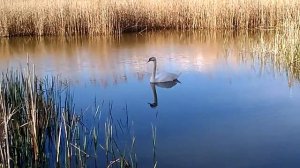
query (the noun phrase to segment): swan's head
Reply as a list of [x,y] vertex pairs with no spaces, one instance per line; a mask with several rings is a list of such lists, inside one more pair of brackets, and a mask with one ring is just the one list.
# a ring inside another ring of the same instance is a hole
[[154,57],[150,57],[152,58],[149,58],[148,62],[152,61],[156,61],[156,58]]

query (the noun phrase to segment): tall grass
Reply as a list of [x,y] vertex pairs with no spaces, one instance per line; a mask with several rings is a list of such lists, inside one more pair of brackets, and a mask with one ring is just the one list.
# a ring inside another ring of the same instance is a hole
[[100,0],[52,0],[54,1],[43,0],[37,1],[33,0],[0,0],[0,36],[42,35],[94,35],[119,34],[124,32],[135,31],[141,32],[144,31],[164,29],[178,29],[182,30],[193,29],[228,29],[232,30],[247,29],[275,29],[283,27],[288,27],[292,24],[299,28],[300,22],[300,2],[296,0],[192,0]]
[[0,158],[1,162],[8,167],[13,166],[19,166],[23,165],[27,167],[28,163],[43,162],[46,156],[44,155],[45,149],[45,143],[48,129],[53,119],[57,118],[53,112],[56,111],[55,98],[56,94],[55,90],[55,80],[53,79],[47,84],[42,81],[39,81],[35,76],[30,73],[26,74],[12,71],[2,75],[0,87],[0,105],[1,119],[3,119],[4,135],[5,140],[1,144],[1,152],[2,154]]
[[[26,71],[9,71],[2,74],[0,84],[0,117],[1,121],[0,160],[0,167],[80,167],[87,167],[88,165],[112,167],[110,166],[128,167],[131,163],[132,167],[136,167],[137,161],[134,150],[135,138],[130,142],[127,148],[118,143],[116,137],[117,130],[123,130],[123,126],[117,124],[112,115],[112,105],[110,105],[110,110],[106,122],[101,123],[101,108],[95,102],[94,114],[92,124],[87,125],[83,123],[82,116],[75,109],[69,85],[55,78],[40,78],[35,75],[34,69],[28,67]],[[101,134],[101,130],[105,130],[105,135]],[[106,156],[106,161],[102,160],[102,156]],[[131,136],[127,131],[124,135]],[[127,116],[128,121],[128,112],[126,112]],[[126,128],[130,129],[127,124]],[[127,160],[131,160],[130,164]]]

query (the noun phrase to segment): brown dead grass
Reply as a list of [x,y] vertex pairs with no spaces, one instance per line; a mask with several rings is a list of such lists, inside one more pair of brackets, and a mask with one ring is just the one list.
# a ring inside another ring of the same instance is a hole
[[143,31],[166,29],[188,30],[193,29],[228,29],[232,30],[249,29],[276,29],[293,25],[299,27],[300,23],[300,2],[296,0],[200,0],[99,0],[38,0],[0,0],[0,36],[42,35],[98,35],[117,34],[134,31],[138,32]]

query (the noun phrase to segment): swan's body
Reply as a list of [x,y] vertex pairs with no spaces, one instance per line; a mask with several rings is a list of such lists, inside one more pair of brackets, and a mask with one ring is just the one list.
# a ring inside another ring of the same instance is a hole
[[156,73],[156,69],[157,65],[156,58],[154,57],[150,57],[152,58],[149,58],[148,62],[153,61],[154,63],[153,71],[150,79],[150,83],[158,83],[174,81],[179,81],[176,79],[180,76],[178,74],[170,73],[166,72]]
[[152,83],[160,83],[165,82],[176,81],[178,77],[178,75],[173,73],[163,72],[161,73],[159,73],[151,76],[150,81]]

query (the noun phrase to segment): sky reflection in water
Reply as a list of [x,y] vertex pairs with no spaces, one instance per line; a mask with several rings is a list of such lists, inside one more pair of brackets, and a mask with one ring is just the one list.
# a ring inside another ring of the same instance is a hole
[[[119,117],[124,115],[124,108],[127,104],[130,119],[134,122],[134,131],[136,136],[138,160],[142,167],[152,167],[152,142],[151,123],[157,127],[157,158],[159,167],[300,167],[300,121],[299,108],[300,92],[297,80],[292,86],[284,71],[275,69],[270,65],[261,65],[259,58],[248,57],[245,53],[251,52],[251,46],[258,45],[261,34],[246,35],[217,33],[192,33],[188,34],[172,33],[153,33],[141,35],[125,35],[119,39],[99,38],[46,38],[32,39],[26,38],[2,39],[0,49],[1,71],[13,67],[24,67],[26,62],[26,54],[30,54],[30,61],[35,64],[38,75],[60,75],[62,79],[71,81],[77,109],[82,109],[93,105],[95,97],[100,101],[113,102],[113,113]],[[178,79],[182,82],[170,88],[155,87],[150,85],[149,80],[152,64],[145,64],[150,56],[156,56],[158,60],[158,69],[163,70],[182,73]],[[271,33],[263,36],[267,43],[275,35]],[[151,108],[148,103],[152,104],[156,108]]]

